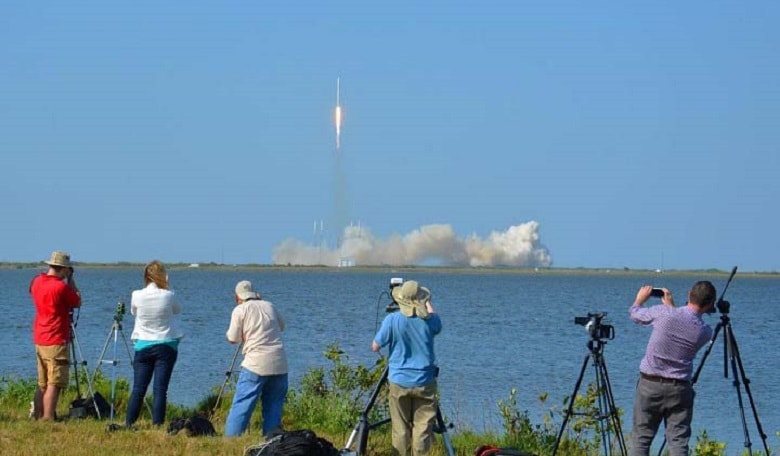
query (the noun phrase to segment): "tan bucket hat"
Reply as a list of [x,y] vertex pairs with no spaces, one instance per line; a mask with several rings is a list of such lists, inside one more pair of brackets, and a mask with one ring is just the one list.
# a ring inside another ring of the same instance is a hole
[[417,281],[410,280],[405,282],[401,285],[393,288],[392,293],[393,300],[399,305],[400,310],[405,316],[409,317],[416,315],[421,318],[427,319],[429,315],[426,306],[426,302],[430,300],[431,296],[429,289],[419,285]]
[[49,260],[43,262],[50,266],[71,267],[70,255],[66,252],[62,251],[53,251]]

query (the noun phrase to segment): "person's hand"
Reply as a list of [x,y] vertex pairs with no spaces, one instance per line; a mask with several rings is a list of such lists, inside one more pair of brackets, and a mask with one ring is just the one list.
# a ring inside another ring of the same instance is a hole
[[672,295],[671,291],[666,288],[661,288],[661,291],[662,289],[664,293],[661,299],[662,303],[669,306],[673,307],[675,306]]
[[640,306],[644,304],[649,298],[651,294],[653,287],[650,285],[645,285],[638,290],[634,303],[634,306]]

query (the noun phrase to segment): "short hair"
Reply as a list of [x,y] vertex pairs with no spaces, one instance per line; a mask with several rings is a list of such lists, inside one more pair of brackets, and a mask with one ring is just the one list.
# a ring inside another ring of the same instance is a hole
[[696,305],[701,308],[703,308],[712,305],[716,299],[716,290],[713,284],[709,281],[699,281],[694,284],[689,293],[689,302]]
[[168,277],[164,266],[159,260],[155,260],[146,265],[144,272],[144,281],[145,285],[149,285],[149,283],[153,282],[161,289],[168,289]]

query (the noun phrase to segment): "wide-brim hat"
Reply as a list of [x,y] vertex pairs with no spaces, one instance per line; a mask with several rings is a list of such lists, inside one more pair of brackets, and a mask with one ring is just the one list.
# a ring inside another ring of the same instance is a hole
[[71,267],[70,255],[66,252],[62,251],[53,251],[49,260],[43,262],[50,266]]
[[247,280],[243,280],[238,282],[235,288],[235,293],[241,300],[245,301],[251,299],[261,299],[261,294],[253,290],[252,283]]
[[425,304],[430,300],[431,294],[429,289],[421,286],[415,281],[411,280],[405,282],[400,286],[394,287],[392,291],[393,300],[399,305],[400,310],[405,316],[410,317],[415,315],[423,319],[428,318],[429,315]]

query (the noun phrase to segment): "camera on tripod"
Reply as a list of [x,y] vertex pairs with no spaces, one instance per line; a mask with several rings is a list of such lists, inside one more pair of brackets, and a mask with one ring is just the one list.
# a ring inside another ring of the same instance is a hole
[[403,278],[395,277],[390,279],[389,288],[390,292],[390,296],[392,301],[386,308],[386,313],[391,313],[399,310],[400,308],[399,304],[392,298],[392,290],[396,287],[402,285],[404,282]]
[[608,314],[605,312],[597,312],[595,313],[590,313],[585,317],[574,317],[574,323],[580,325],[585,326],[586,330],[593,339],[606,339],[613,340],[615,336],[614,326],[602,323],[602,319]]
[[117,305],[115,311],[114,320],[117,322],[121,322],[126,312],[126,308],[125,304],[123,300],[120,300]]

